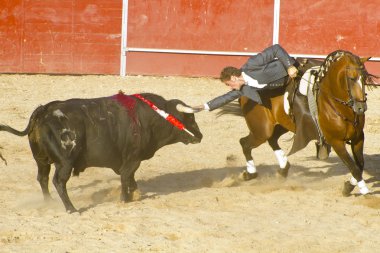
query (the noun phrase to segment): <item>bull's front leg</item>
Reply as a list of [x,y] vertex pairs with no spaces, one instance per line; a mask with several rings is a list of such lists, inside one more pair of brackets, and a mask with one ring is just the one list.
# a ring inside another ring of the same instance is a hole
[[134,192],[137,188],[137,184],[134,178],[135,171],[137,170],[141,162],[142,161],[125,161],[122,166],[120,170],[121,180],[121,201],[126,202],[132,201]]

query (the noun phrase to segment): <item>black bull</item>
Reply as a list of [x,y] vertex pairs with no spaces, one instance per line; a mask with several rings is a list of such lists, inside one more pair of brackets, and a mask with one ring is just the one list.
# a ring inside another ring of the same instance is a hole
[[121,178],[121,201],[130,201],[137,186],[134,175],[142,160],[150,159],[160,147],[179,142],[186,144],[201,142],[202,136],[193,114],[186,114],[177,110],[176,105],[185,103],[176,99],[167,101],[160,96],[152,94],[140,94],[145,98],[151,101],[159,108],[174,116],[183,123],[188,130],[194,134],[193,136],[175,127],[164,119],[145,103],[134,97],[119,93],[115,96],[91,99],[72,99],[65,101],[54,101],[39,107],[32,113],[28,125],[24,131],[18,131],[6,125],[0,125],[0,131],[6,131],[19,136],[24,136],[28,134],[31,150],[38,167],[38,175],[37,179],[40,183],[45,200],[52,199],[48,187],[48,182],[51,164],[55,165],[55,173],[53,179],[53,183],[67,211],[72,212],[77,211],[73,205],[67,193],[66,184],[72,174],[77,175],[88,167],[107,167],[113,169]]

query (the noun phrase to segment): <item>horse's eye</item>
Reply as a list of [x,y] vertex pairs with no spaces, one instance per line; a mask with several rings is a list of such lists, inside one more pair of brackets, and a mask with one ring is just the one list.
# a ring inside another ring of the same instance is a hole
[[359,80],[360,76],[351,76],[353,77],[348,77],[350,80],[355,81]]

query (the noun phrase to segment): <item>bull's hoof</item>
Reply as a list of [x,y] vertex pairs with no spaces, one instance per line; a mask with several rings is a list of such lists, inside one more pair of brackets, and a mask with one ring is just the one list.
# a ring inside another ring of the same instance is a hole
[[66,209],[66,212],[69,214],[78,213],[79,211],[73,207],[71,208]]
[[134,201],[133,200],[133,192],[130,192],[126,194],[121,194],[120,199],[120,201],[125,203],[130,202]]
[[53,199],[51,195],[50,194],[46,194],[45,196],[44,194],[44,201],[47,203],[53,202]]
[[342,194],[345,198],[346,197],[350,196],[351,193],[355,187],[355,186],[350,183],[349,181],[345,181],[344,184],[343,191],[342,189]]
[[258,173],[257,172],[253,173],[249,173],[249,172],[245,170],[242,174],[242,177],[244,181],[248,181],[254,179],[258,177]]
[[283,178],[287,178],[290,166],[290,164],[291,163],[287,162],[286,167],[283,169],[279,169],[277,170],[278,174],[282,176]]

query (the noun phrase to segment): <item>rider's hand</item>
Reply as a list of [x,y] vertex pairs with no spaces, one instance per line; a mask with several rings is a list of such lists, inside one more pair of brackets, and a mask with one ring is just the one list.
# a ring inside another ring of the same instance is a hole
[[298,71],[296,67],[294,66],[290,66],[287,71],[289,76],[292,78],[295,78],[297,75]]

